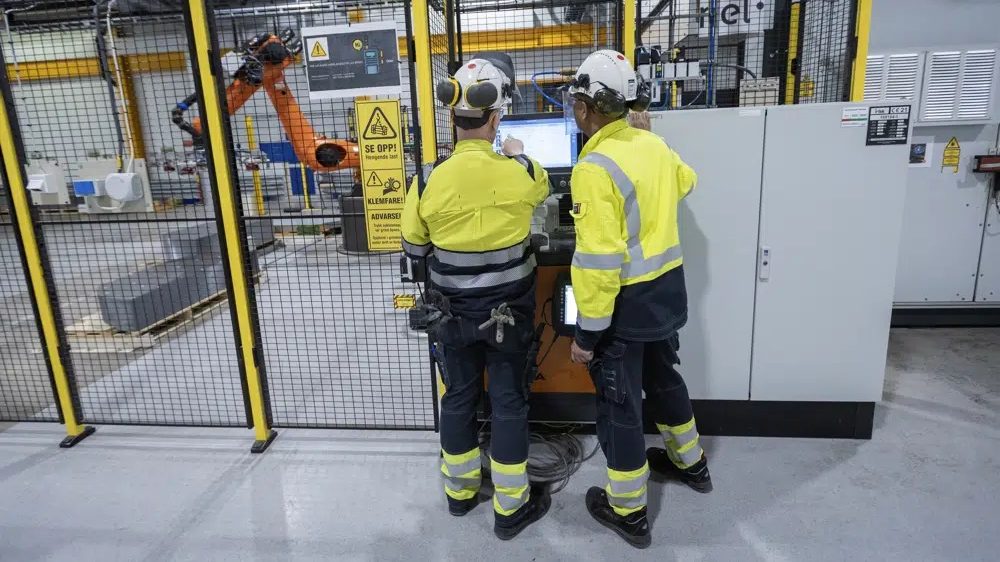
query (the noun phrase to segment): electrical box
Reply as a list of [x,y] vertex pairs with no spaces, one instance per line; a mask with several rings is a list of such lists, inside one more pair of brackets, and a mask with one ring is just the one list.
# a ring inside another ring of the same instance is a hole
[[79,197],[85,197],[102,196],[106,194],[105,189],[105,180],[92,179],[73,180],[73,190],[75,195]]
[[27,190],[32,192],[44,194],[53,193],[52,189],[50,186],[51,181],[48,174],[31,174],[28,179]]
[[779,99],[780,79],[776,77],[768,77],[770,78],[756,79],[749,78],[741,81],[740,86],[740,91],[739,107],[757,107],[778,105]]

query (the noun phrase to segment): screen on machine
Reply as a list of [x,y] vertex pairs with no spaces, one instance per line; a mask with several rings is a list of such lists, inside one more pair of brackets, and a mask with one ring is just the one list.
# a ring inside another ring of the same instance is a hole
[[567,133],[564,120],[560,118],[554,119],[543,119],[515,120],[508,119],[501,122],[495,142],[495,150],[500,154],[503,141],[510,135],[524,143],[525,154],[536,160],[545,168],[569,168],[576,164],[577,156],[577,135]]
[[563,288],[564,294],[564,306],[562,322],[565,326],[575,327],[578,317],[578,312],[572,285],[567,285]]

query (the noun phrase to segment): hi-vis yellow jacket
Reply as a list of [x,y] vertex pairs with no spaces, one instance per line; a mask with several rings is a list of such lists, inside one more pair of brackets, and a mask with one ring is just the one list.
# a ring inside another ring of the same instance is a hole
[[421,195],[414,184],[408,191],[401,221],[403,249],[412,258],[428,257],[430,284],[449,299],[452,313],[472,318],[488,316],[491,309],[505,302],[515,308],[534,310],[534,286],[536,262],[530,250],[530,228],[533,211],[549,194],[548,173],[536,162],[524,156],[510,158],[495,153],[490,142],[478,140],[458,141],[452,156],[434,168]]
[[572,264],[572,280],[579,313],[577,335],[578,345],[591,350],[603,332],[614,325],[614,335],[634,341],[655,341],[669,337],[685,323],[687,310],[677,218],[678,204],[695,186],[697,175],[658,135],[631,127],[622,119],[605,126],[587,142],[573,171],[571,183],[576,236],[576,249]]

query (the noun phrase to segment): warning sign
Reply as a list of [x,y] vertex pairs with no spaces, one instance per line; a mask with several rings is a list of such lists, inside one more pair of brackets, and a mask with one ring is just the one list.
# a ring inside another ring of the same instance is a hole
[[389,94],[399,94],[401,90],[401,76],[397,24],[393,21],[385,21],[344,25],[301,28],[301,35],[304,39],[306,50],[306,73],[310,99],[315,100]]
[[329,61],[328,39],[324,37],[310,39],[309,54],[308,61]]
[[397,132],[392,126],[385,114],[380,108],[376,108],[372,114],[363,132],[363,138],[370,140],[381,140],[397,138]]
[[412,294],[396,294],[393,298],[394,309],[407,309],[415,307],[416,303],[416,296]]
[[397,251],[401,249],[400,223],[405,197],[405,172],[402,140],[400,136],[400,105],[398,100],[355,100],[355,111],[358,130],[362,131],[359,140],[359,148],[363,182],[367,232],[369,249],[375,251]]
[[942,169],[952,168],[954,173],[959,173],[961,154],[961,147],[957,137],[952,137],[950,141],[947,144],[943,152]]

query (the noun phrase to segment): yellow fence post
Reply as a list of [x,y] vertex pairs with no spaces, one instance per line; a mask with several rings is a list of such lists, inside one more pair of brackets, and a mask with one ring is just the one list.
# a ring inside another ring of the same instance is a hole
[[199,96],[199,105],[206,134],[206,150],[212,183],[216,190],[217,211],[221,219],[227,260],[232,289],[230,298],[236,317],[238,341],[255,435],[255,441],[251,449],[253,453],[263,452],[278,434],[270,428],[264,395],[263,381],[257,360],[254,326],[250,301],[250,285],[247,277],[240,233],[237,200],[238,194],[234,184],[233,154],[225,137],[226,125],[221,96],[222,89],[214,71],[212,56],[218,56],[218,46],[210,34],[209,13],[205,0],[185,0],[185,9],[193,67]]
[[437,145],[436,122],[429,25],[428,0],[412,0],[412,17],[414,49],[418,115],[421,134],[421,161],[425,168],[431,166],[437,159]]
[[872,9],[872,0],[857,0],[857,22],[855,38],[856,42],[855,56],[852,73],[850,101],[864,101],[865,78],[870,37]]
[[[252,169],[252,178],[254,189],[256,209],[258,216],[263,216],[266,212],[262,184],[261,174],[258,168]],[[257,149],[257,144],[253,124],[253,118],[247,114],[244,119],[245,127],[248,140],[248,148],[251,152],[251,157]]]
[[801,61],[797,61],[799,50],[799,39],[801,28],[801,13],[802,5],[799,0],[793,0],[790,9],[787,60],[786,67],[786,83],[784,97],[784,104],[792,104],[796,103],[796,96],[798,84],[798,77]]
[[[0,78],[3,100],[0,104],[0,155],[4,169],[3,175],[12,205],[13,218],[17,237],[22,245],[33,304],[41,330],[42,342],[61,415],[67,434],[60,444],[62,448],[72,447],[95,431],[93,427],[82,425],[76,411],[66,367],[63,358],[56,316],[46,279],[42,253],[32,216],[32,210],[25,184],[24,167],[24,151],[19,139],[19,127],[7,74]],[[0,68],[5,68],[2,53],[0,53]]]
[[635,61],[637,11],[636,0],[623,0],[623,46],[624,54],[629,61],[635,66],[636,60]]

